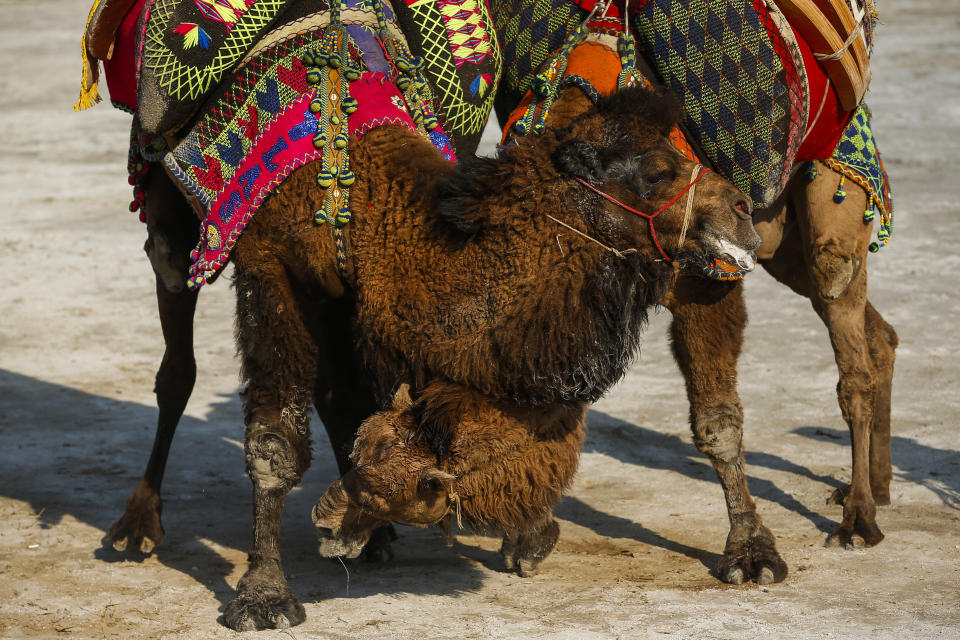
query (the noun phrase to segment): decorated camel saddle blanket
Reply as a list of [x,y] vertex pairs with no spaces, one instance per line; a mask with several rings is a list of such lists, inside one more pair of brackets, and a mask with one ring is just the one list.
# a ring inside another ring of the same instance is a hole
[[628,26],[622,18],[623,2],[595,5],[592,0],[493,0],[492,8],[504,54],[506,73],[498,104],[520,100],[528,89],[538,90],[559,51],[572,49],[571,41],[587,37],[581,25],[591,15],[592,30],[629,31],[640,53],[656,75],[655,82],[666,84],[679,96],[684,107],[686,127],[696,144],[718,171],[746,192],[758,207],[770,205],[782,191],[796,162],[831,155],[852,114],[838,102],[835,89],[818,62],[814,51],[774,3],[763,0],[733,0],[713,1],[639,0],[630,1]]
[[[424,136],[451,161],[456,161],[452,145],[432,108],[430,88],[406,52],[405,44],[395,25],[380,11],[367,15],[346,11],[314,29],[291,29],[268,35],[217,89],[183,139],[163,160],[166,169],[182,186],[203,218],[201,240],[195,251],[188,286],[195,289],[207,282],[227,263],[230,251],[261,203],[291,172],[313,161],[321,161],[317,187],[326,189],[325,205],[315,213],[315,222],[340,227],[351,220],[350,187],[355,181],[349,158],[349,138],[358,139],[376,127],[387,125],[403,126]],[[380,29],[386,48],[364,46],[371,30]]]
[[136,112],[142,134],[176,134],[195,119],[199,109],[236,68],[275,39],[329,25],[331,10],[339,11],[344,24],[348,26],[353,44],[364,53],[387,45],[376,15],[380,11],[403,45],[398,53],[416,61],[418,74],[432,87],[433,110],[453,143],[470,152],[476,146],[492,106],[501,68],[501,58],[485,0],[401,0],[392,7],[386,0],[347,0],[332,7],[324,0],[95,0],[83,39],[84,73],[79,109],[92,105],[99,97],[97,91],[98,61],[103,61],[114,104]]
[[[595,4],[590,0],[578,4],[565,0],[493,0],[492,9],[504,50],[505,72],[497,103],[500,115],[519,103],[507,119],[505,137],[542,131],[553,98],[570,82],[579,85],[589,97],[619,89],[625,82],[666,84],[678,95],[684,108],[683,134],[674,131],[674,144],[688,157],[694,148],[721,174],[750,196],[757,208],[770,205],[779,196],[798,164],[812,159],[828,159],[827,164],[839,174],[838,194],[843,193],[845,176],[867,190],[870,206],[864,216],[880,211],[881,225],[876,248],[886,243],[892,223],[890,189],[870,127],[868,111],[860,107],[845,111],[832,78],[822,67],[816,53],[774,3],[763,0],[728,0],[718,1],[634,0],[629,3],[629,21],[622,18],[623,3]],[[872,47],[872,26],[868,42]]]

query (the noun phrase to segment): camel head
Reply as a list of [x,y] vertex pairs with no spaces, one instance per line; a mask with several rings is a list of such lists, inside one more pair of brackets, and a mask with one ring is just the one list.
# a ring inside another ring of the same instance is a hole
[[359,428],[354,450],[350,457],[355,467],[330,486],[314,508],[312,517],[320,539],[320,554],[326,557],[346,556],[351,558],[359,555],[374,530],[393,521],[426,527],[438,522],[451,512],[456,495],[453,488],[454,476],[437,468],[437,458],[426,443],[413,437],[416,424],[408,387],[403,384],[394,397],[392,410],[379,412],[366,420]]
[[721,264],[720,274],[731,278],[752,270],[760,240],[752,225],[752,205],[748,197],[727,180],[686,158],[671,143],[668,136],[679,118],[680,108],[672,94],[635,87],[601,99],[592,106],[580,90],[570,87],[559,98],[548,121],[561,125],[554,129],[555,146],[551,154],[553,165],[573,183],[570,197],[599,241],[617,248],[636,247],[649,256],[717,277],[717,267]]

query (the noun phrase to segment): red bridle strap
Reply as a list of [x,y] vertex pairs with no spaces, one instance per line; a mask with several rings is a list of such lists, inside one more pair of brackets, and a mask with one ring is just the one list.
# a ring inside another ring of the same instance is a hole
[[673,262],[662,247],[657,236],[654,225],[654,219],[659,215],[665,211],[682,197],[701,179],[711,170],[708,168],[704,167],[702,172],[674,197],[654,213],[650,214],[637,210],[620,201],[590,184],[586,181],[576,176],[573,176],[575,180],[607,200],[617,205],[627,211],[644,218],[648,221],[651,238],[654,244],[661,254],[666,262]]

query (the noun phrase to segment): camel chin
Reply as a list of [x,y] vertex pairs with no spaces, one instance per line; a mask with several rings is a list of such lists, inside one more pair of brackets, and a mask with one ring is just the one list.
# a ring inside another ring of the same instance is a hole
[[350,559],[357,558],[362,552],[370,536],[358,538],[349,538],[337,537],[328,529],[318,527],[319,548],[319,552],[322,557],[329,558],[333,558],[344,557]]

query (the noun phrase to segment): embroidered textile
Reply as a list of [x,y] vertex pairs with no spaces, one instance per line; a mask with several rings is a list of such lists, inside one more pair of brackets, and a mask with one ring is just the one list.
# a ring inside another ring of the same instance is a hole
[[[779,14],[771,11],[763,0],[726,0],[720,3],[703,0],[649,0],[631,5],[631,23],[639,48],[664,83],[680,96],[687,115],[684,124],[719,172],[733,182],[761,206],[772,202],[786,183],[805,128],[808,97],[799,50],[792,41],[792,32],[785,38]],[[501,116],[521,99],[537,71],[588,14],[568,0],[494,0],[492,7],[504,51],[507,70],[497,109]]]
[[824,161],[834,171],[852,180],[867,192],[868,200],[868,207],[864,217],[867,223],[874,218],[874,208],[880,212],[880,223],[876,242],[871,243],[870,250],[875,252],[888,243],[893,230],[893,201],[889,178],[886,173],[870,125],[871,115],[866,105],[861,105],[855,113],[853,118],[844,133],[832,156]]
[[397,21],[413,53],[423,59],[422,72],[432,87],[435,102],[433,106],[441,124],[459,152],[471,152],[476,149],[491,110],[501,78],[502,58],[486,0],[399,0],[395,7]]
[[[168,172],[178,180],[197,206],[203,218],[200,243],[194,253],[188,286],[196,290],[224,267],[235,243],[263,200],[293,171],[323,156],[323,149],[315,144],[319,118],[310,110],[315,94],[306,79],[307,70],[300,59],[316,46],[316,35],[300,34],[265,51],[238,70],[205,107],[193,129],[163,160]],[[350,84],[350,95],[356,102],[356,109],[348,119],[350,135],[358,139],[375,127],[390,124],[417,130],[400,90],[383,74],[367,72]],[[449,141],[439,127],[430,133],[430,141],[451,160],[456,160]]]
[[264,33],[291,0],[152,0],[141,38],[140,79],[138,89],[141,127],[145,132],[158,134],[173,130],[195,112],[206,96]]

